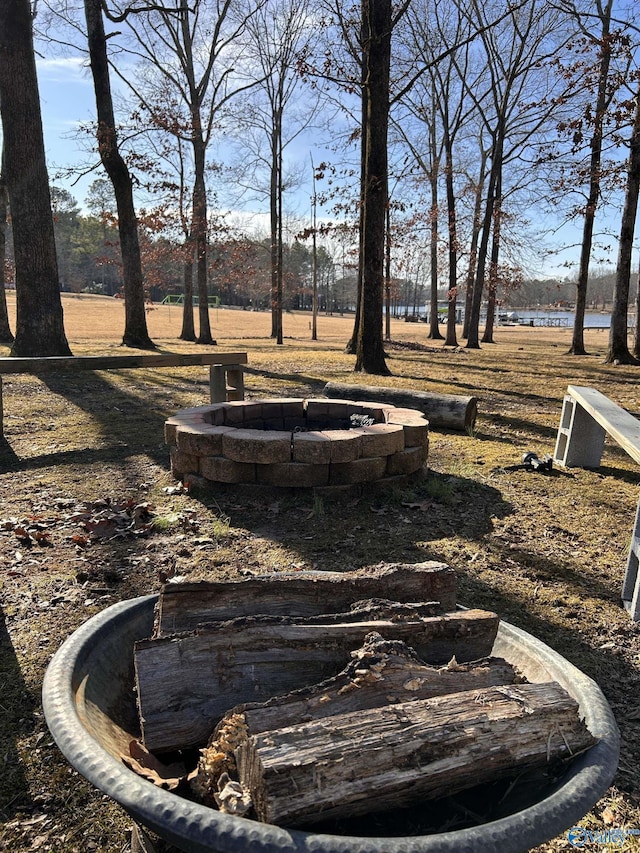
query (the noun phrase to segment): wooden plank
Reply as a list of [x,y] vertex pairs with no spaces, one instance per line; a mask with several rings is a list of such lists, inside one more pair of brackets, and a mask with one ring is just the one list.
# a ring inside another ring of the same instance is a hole
[[594,388],[569,385],[567,392],[587,413],[611,435],[615,440],[636,462],[640,463],[640,421],[627,411],[618,405]]
[[36,374],[62,370],[102,370],[136,368],[211,365],[227,365],[246,364],[248,360],[247,352],[218,352],[214,353],[190,353],[186,354],[170,353],[143,355],[79,356],[67,356],[34,358],[30,357],[0,357],[0,374],[32,373]]
[[454,656],[460,662],[486,657],[490,653],[498,629],[498,616],[487,611],[469,610],[433,617],[386,620],[348,621],[349,614],[304,619],[285,617],[249,617],[213,624],[192,634],[139,641],[135,646],[135,668],[138,705],[145,747],[150,750],[166,751],[205,744],[223,714],[233,706],[252,701],[260,701],[307,686],[333,676],[347,665],[353,650],[359,648],[368,634],[375,631],[386,639],[401,640],[412,647],[426,663],[446,663]]
[[167,636],[175,633],[195,630],[199,624],[211,621],[222,621],[260,613],[285,616],[306,616],[347,611],[354,601],[379,597],[401,602],[440,601],[443,611],[453,610],[456,605],[457,581],[455,572],[445,563],[434,561],[412,564],[386,564],[343,573],[336,572],[306,571],[291,573],[277,573],[228,582],[168,584],[163,587],[160,595],[155,636]]
[[482,784],[488,784],[511,773],[543,767],[560,758],[569,758],[595,743],[581,719],[576,701],[556,682],[547,683],[498,686],[333,716],[248,737],[234,750],[240,784],[249,793],[258,819],[270,823],[292,826],[398,808],[451,794]]

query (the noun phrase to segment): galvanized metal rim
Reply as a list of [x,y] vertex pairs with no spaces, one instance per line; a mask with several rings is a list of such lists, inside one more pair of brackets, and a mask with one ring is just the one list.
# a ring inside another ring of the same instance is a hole
[[480,853],[521,853],[562,833],[578,822],[605,793],[616,772],[619,753],[619,733],[611,710],[598,685],[547,645],[509,623],[500,623],[497,650],[526,644],[562,684],[571,685],[571,694],[578,700],[590,731],[600,741],[573,763],[567,780],[553,793],[532,806],[500,820],[467,829],[424,836],[388,837],[382,838],[328,835],[288,829],[223,814],[172,794],[137,776],[107,752],[83,725],[76,708],[76,694],[83,661],[94,651],[101,637],[126,623],[135,612],[154,609],[156,594],[114,604],[86,622],[65,641],[50,662],[43,683],[43,704],[46,721],[58,747],[72,766],[93,784],[116,801],[137,821],[188,853],[307,853]]

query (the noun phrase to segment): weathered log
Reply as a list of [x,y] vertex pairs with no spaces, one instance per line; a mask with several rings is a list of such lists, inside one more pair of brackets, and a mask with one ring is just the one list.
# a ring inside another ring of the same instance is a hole
[[323,390],[324,395],[330,398],[346,399],[360,401],[386,403],[394,406],[415,409],[423,413],[428,418],[430,428],[443,428],[470,432],[474,427],[477,414],[478,398],[470,396],[447,395],[415,390],[332,382],[327,382]]
[[135,670],[138,704],[144,743],[150,751],[163,751],[204,744],[221,716],[233,706],[252,701],[261,701],[332,677],[348,663],[352,651],[360,646],[367,634],[375,630],[386,638],[401,640],[413,647],[421,658],[430,663],[446,663],[454,655],[459,662],[472,660],[489,655],[497,632],[498,620],[496,614],[478,610],[469,610],[421,619],[412,614],[406,619],[355,621],[347,613],[305,618],[257,616],[206,625],[194,633],[139,641],[135,646]]
[[231,713],[243,713],[249,733],[254,734],[271,729],[282,728],[326,716],[421,699],[483,687],[512,683],[522,679],[515,667],[501,658],[487,657],[465,663],[458,663],[454,656],[446,665],[435,667],[424,663],[410,646],[403,642],[384,640],[378,632],[373,632],[365,638],[364,646],[352,653],[352,660],[338,675],[322,682],[260,703],[252,703],[236,707]]
[[385,640],[377,633],[373,632],[365,638],[364,645],[352,653],[352,660],[338,675],[315,685],[272,698],[263,703],[253,703],[237,706],[226,713],[216,728],[207,747],[201,751],[197,774],[192,781],[193,790],[202,801],[211,806],[219,805],[217,798],[220,792],[219,782],[223,773],[233,772],[235,765],[233,752],[240,740],[269,730],[285,728],[330,716],[501,684],[514,683],[521,678],[513,666],[500,658],[487,658],[460,665],[454,658],[445,666],[437,668],[424,664],[412,649],[403,642]]
[[160,596],[156,621],[155,637],[167,636],[175,633],[194,630],[204,622],[223,621],[246,615],[264,614],[296,616],[308,616],[346,611],[355,600],[382,597],[400,602],[440,601],[443,611],[452,611],[456,605],[456,573],[442,562],[427,561],[415,564],[385,564],[344,573],[315,571],[269,574],[231,582],[166,584]]
[[591,746],[594,740],[579,717],[578,705],[561,686],[554,682],[491,687],[324,718],[247,737],[235,750],[240,786],[250,795],[256,815],[261,821],[291,826],[407,806],[425,799],[433,799],[499,779],[512,772],[541,767],[559,758],[566,758]]

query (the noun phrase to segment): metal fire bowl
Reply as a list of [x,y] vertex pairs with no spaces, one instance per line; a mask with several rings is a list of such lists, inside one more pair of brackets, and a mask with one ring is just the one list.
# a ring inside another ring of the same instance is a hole
[[44,678],[43,699],[45,716],[56,743],[71,765],[94,785],[115,800],[137,821],[183,851],[198,853],[366,853],[520,853],[549,840],[576,824],[604,794],[615,775],[619,753],[619,735],[612,712],[597,684],[546,645],[512,625],[502,622],[493,652],[516,665],[532,683],[556,679],[577,700],[588,727],[599,742],[575,760],[555,790],[534,805],[500,819],[476,827],[432,835],[383,838],[329,835],[293,830],[226,815],[158,788],[126,768],[118,757],[123,752],[128,755],[128,742],[139,734],[133,686],[133,641],[152,635],[155,594],[115,604],[87,621],[64,643],[52,659]]

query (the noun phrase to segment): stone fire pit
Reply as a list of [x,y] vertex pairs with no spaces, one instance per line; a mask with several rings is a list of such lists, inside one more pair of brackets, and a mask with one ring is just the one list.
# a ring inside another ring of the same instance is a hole
[[172,473],[178,479],[191,482],[238,484],[257,484],[273,487],[329,489],[381,482],[392,484],[423,472],[428,452],[428,421],[420,411],[373,403],[331,400],[294,398],[250,400],[216,404],[181,410],[165,422],[165,440],[170,448]]

